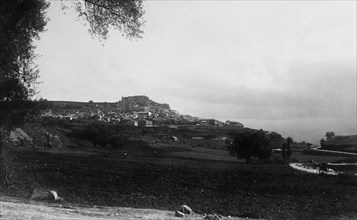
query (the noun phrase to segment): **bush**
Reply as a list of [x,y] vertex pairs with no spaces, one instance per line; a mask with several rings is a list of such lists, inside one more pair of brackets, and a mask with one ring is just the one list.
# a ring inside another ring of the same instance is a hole
[[118,127],[111,127],[103,123],[97,122],[93,122],[91,123],[84,126],[79,126],[71,128],[70,136],[74,137],[75,138],[84,139],[89,141],[95,146],[99,145],[102,147],[107,147],[105,146],[110,145],[115,149],[117,149],[122,148],[125,142],[125,138],[124,135],[118,135],[118,132],[114,132],[120,128]]
[[16,127],[28,122],[38,121],[40,112],[51,107],[51,104],[46,100],[41,99],[39,100],[25,100],[14,102],[8,101],[0,101],[0,123],[9,127]]
[[113,149],[119,149],[123,147],[124,145],[124,141],[122,137],[118,135],[114,135],[110,137],[109,137],[107,141],[107,143],[113,147]]
[[0,142],[0,175],[1,185],[4,187],[10,187],[14,184],[16,175],[15,174],[13,157],[7,148],[7,146],[3,143]]

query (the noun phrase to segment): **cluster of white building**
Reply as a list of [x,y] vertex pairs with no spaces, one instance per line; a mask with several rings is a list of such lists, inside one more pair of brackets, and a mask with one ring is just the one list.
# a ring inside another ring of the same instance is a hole
[[177,126],[185,126],[189,125],[200,126],[206,126],[221,127],[225,126],[238,127],[243,127],[243,124],[239,122],[231,121],[222,122],[214,119],[203,119],[187,115],[180,115],[177,111],[170,109],[170,105],[157,103],[144,96],[133,96],[129,97],[123,97],[121,101],[114,103],[95,103],[91,101],[87,103],[83,102],[52,101],[52,108],[44,112],[41,116],[43,118],[54,118],[71,121],[89,121],[91,120],[114,124],[123,124],[137,126],[153,127],[162,125]]

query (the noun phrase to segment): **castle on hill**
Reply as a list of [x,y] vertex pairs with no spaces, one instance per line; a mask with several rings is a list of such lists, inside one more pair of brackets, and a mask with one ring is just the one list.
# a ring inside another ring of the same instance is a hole
[[170,104],[163,104],[157,103],[151,100],[146,96],[129,96],[127,97],[122,97],[121,101],[119,101],[119,108],[120,106],[122,112],[124,113],[136,111],[142,112],[146,112],[150,111],[155,112],[169,112],[171,109],[169,105]]

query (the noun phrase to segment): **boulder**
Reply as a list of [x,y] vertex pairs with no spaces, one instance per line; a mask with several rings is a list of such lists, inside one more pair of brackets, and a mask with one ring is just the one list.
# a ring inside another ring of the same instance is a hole
[[183,213],[188,214],[194,214],[194,213],[190,207],[186,205],[182,205],[179,210]]
[[64,199],[61,197],[59,197],[56,191],[51,190],[50,192],[49,190],[49,199],[52,200],[57,201],[61,201]]
[[52,190],[50,190],[42,188],[35,188],[33,191],[33,192],[30,199],[31,200],[44,201],[42,200],[51,201],[61,201],[64,199],[60,197],[59,197],[56,191]]
[[178,217],[185,217],[185,214],[179,211],[176,211],[175,216]]

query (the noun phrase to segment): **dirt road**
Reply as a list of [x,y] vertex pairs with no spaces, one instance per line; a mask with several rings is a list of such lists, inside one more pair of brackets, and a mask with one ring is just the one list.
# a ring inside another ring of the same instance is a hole
[[344,155],[357,156],[357,153],[349,152],[340,151],[330,150],[320,149],[320,147],[315,148],[311,149],[311,150],[315,151],[323,152],[336,153],[334,154]]
[[[99,206],[101,207],[81,207],[72,205],[68,205],[38,202],[34,202],[22,201],[11,198],[0,198],[0,219],[17,219],[21,220],[30,219],[42,220],[40,219],[52,220],[56,219],[69,220],[105,219],[128,220],[140,219],[151,220],[167,220],[182,219],[174,216],[174,212],[154,209],[140,209],[117,207]],[[183,219],[193,220],[203,219],[202,215],[197,214],[195,215],[188,215]],[[228,218],[237,220],[242,218]],[[222,219],[228,219],[227,217]]]

